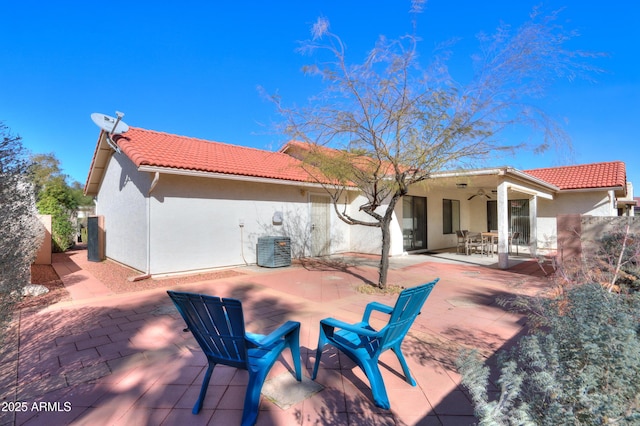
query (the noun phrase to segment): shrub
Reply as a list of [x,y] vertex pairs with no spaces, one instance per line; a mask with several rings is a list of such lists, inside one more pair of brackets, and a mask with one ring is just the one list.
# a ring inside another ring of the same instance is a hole
[[7,321],[11,318],[14,303],[20,298],[22,286],[28,284],[30,277],[30,266],[34,259],[44,236],[44,229],[37,216],[33,186],[29,182],[27,178],[27,166],[20,138],[11,135],[6,127],[0,122],[0,279],[0,341]]
[[510,425],[514,424],[551,425],[638,424],[640,418],[640,295],[610,293],[598,283],[571,287],[554,299],[539,298],[531,307],[542,327],[534,328],[531,334],[522,338],[512,350],[500,353],[497,358],[499,398],[489,401],[489,370],[473,351],[464,353],[457,362],[462,378],[462,382],[470,391],[477,415],[483,425]]
[[48,196],[41,199],[37,202],[38,211],[42,214],[48,214],[52,216],[52,227],[51,231],[52,241],[52,250],[59,253],[67,250],[73,243],[73,238],[75,230],[70,218],[70,214],[66,208],[55,198]]

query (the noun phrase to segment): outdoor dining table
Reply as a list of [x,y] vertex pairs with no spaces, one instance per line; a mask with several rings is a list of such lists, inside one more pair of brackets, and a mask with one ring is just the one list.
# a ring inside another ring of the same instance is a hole
[[490,255],[493,256],[494,252],[494,244],[498,244],[498,233],[496,232],[481,232],[481,236],[484,240],[489,241],[489,246],[488,250]]

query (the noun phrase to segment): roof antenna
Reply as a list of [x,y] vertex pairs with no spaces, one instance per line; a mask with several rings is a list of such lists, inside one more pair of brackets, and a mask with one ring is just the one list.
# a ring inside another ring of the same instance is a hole
[[116,119],[107,115],[99,113],[92,113],[91,118],[95,124],[107,133],[106,140],[110,147],[119,153],[121,152],[117,144],[112,139],[113,135],[117,135],[128,131],[129,127],[122,119],[124,113],[116,111]]

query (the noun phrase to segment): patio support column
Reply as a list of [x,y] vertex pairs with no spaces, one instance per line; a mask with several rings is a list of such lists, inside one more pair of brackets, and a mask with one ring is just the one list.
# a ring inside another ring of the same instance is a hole
[[538,197],[534,194],[529,201],[529,211],[530,233],[529,243],[530,251],[531,255],[535,257],[537,254],[538,239],[537,236],[537,203]]
[[509,230],[508,215],[508,206],[507,181],[506,183],[503,177],[497,187],[497,208],[498,230],[498,265],[500,269],[506,269],[509,267],[508,256],[508,234]]

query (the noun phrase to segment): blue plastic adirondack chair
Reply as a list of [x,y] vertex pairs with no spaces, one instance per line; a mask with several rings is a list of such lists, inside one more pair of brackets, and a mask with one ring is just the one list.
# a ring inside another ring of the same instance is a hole
[[288,321],[267,336],[246,332],[241,302],[235,299],[223,298],[199,294],[168,291],[170,297],[208,359],[208,366],[198,399],[193,409],[193,415],[200,412],[214,367],[218,364],[226,365],[249,371],[249,380],[245,396],[242,422],[243,426],[254,425],[258,417],[260,394],[265,378],[278,357],[286,347],[290,348],[295,368],[296,380],[301,381],[301,369],[299,343],[300,322]]
[[[403,369],[407,382],[414,386],[416,385],[401,350],[401,345],[403,340],[433,288],[440,278],[420,286],[403,290],[400,294],[393,308],[377,302],[372,302],[367,305],[361,322],[353,324],[346,323],[332,318],[326,318],[320,321],[320,332],[312,380],[316,379],[322,353],[325,345],[330,343],[349,357],[363,370],[370,382],[375,405],[388,410],[390,406],[385,386],[378,364],[378,359],[383,352],[390,349],[395,353]],[[378,331],[369,324],[371,313],[375,310],[391,315],[388,324]]]

